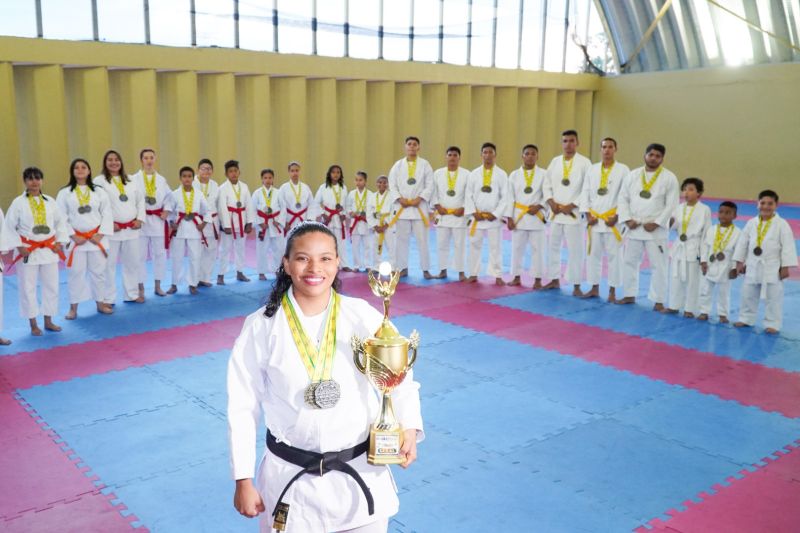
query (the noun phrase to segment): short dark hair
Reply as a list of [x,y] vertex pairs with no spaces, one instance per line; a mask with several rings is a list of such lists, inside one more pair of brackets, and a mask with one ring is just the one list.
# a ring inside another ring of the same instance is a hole
[[618,146],[617,142],[614,138],[608,137],[606,137],[601,140],[601,145],[602,147],[602,143],[606,141],[609,141],[613,143],[615,148],[619,147]]
[[142,159],[144,154],[148,152],[150,152],[154,154],[155,155],[156,153],[154,149],[150,148],[144,148],[140,151],[139,156],[140,160]]
[[366,181],[368,178],[367,172],[363,170],[358,170],[356,173],[357,176],[362,176]]
[[563,131],[561,135],[562,137],[567,136],[573,136],[577,139],[579,138],[578,133],[576,130],[572,129],[568,129],[568,130]]
[[227,172],[230,168],[239,168],[239,162],[236,160],[228,160],[224,165],[225,170],[226,174]]
[[734,210],[734,212],[738,212],[738,208],[736,204],[734,202],[730,201],[725,201],[721,202],[719,207],[722,208],[722,207],[726,207],[730,208]]
[[405,139],[404,144],[408,143],[411,140],[413,140],[417,142],[417,144],[421,144],[421,142],[419,138],[415,136],[407,136]]
[[266,169],[262,169],[259,176],[263,178],[264,174],[268,173],[273,175],[274,178],[275,174],[275,173],[273,169],[269,168],[264,168]]
[[293,160],[289,162],[287,166],[287,170],[290,170],[292,166],[296,166],[299,168],[301,168],[301,164],[297,161],[295,160]]
[[525,144],[522,149],[522,153],[524,153],[527,149],[531,148],[535,150],[538,154],[539,149],[538,148],[535,144]]
[[186,171],[191,172],[194,177],[195,172],[193,168],[189,166],[184,166],[180,168],[179,173],[179,177]]
[[664,145],[659,143],[652,143],[647,146],[647,147],[645,151],[645,154],[651,151],[652,150],[654,150],[659,152],[664,156],[666,152],[666,149]]
[[23,170],[22,178],[25,180],[39,178],[37,179],[43,180],[44,178],[42,170],[38,167],[32,166],[33,167],[28,167]]
[[492,148],[495,152],[496,154],[497,150],[495,144],[494,144],[491,142],[484,142],[481,147],[481,151],[482,151],[486,148]]
[[697,192],[702,194],[704,191],[704,183],[700,178],[696,177],[688,177],[682,182],[681,187],[681,192],[688,185],[694,185]]
[[201,165],[206,164],[207,164],[211,166],[213,170],[213,168],[214,166],[211,160],[207,158],[202,158],[198,163],[198,169]]
[[457,146],[451,146],[447,148],[446,153],[446,154],[452,151],[456,152],[460,157],[461,155],[461,149]]
[[381,175],[376,179],[376,183],[378,181],[384,180],[388,181],[388,177],[385,175]]
[[775,191],[771,190],[764,190],[759,193],[758,198],[760,200],[765,197],[770,197],[774,199],[777,204],[779,201],[779,197],[777,193]]

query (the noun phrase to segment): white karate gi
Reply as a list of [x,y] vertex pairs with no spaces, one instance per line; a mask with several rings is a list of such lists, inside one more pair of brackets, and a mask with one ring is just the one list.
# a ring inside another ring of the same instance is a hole
[[166,278],[166,238],[169,234],[168,223],[157,214],[152,213],[161,210],[168,211],[164,207],[164,201],[170,195],[171,190],[166,178],[159,174],[155,173],[155,183],[156,187],[154,204],[147,203],[147,195],[143,170],[140,170],[129,178],[140,188],[145,199],[145,208],[146,216],[140,232],[140,248],[141,260],[139,278],[139,283],[143,284],[146,279],[146,266],[148,251],[152,262],[154,280],[160,281]]
[[701,260],[700,247],[708,229],[711,225],[711,212],[708,206],[698,201],[692,213],[691,208],[684,203],[677,207],[672,216],[674,220],[673,225],[677,230],[678,238],[682,232],[682,223],[683,217],[690,217],[686,230],[687,240],[682,242],[679,238],[673,242],[670,252],[670,267],[671,273],[668,309],[677,310],[683,308],[684,312],[696,314],[698,309],[699,284],[701,273],[700,264]]
[[314,202],[318,209],[320,215],[330,216],[330,220],[327,225],[336,237],[337,243],[337,251],[340,261],[340,268],[345,268],[350,266],[347,256],[346,249],[346,240],[348,225],[346,204],[348,193],[346,185],[328,187],[326,184],[322,184],[319,188],[314,198]]
[[[531,246],[531,260],[530,275],[534,278],[542,278],[545,273],[545,231],[548,209],[544,197],[544,183],[546,179],[546,171],[538,166],[533,169],[533,174],[530,193],[525,192],[526,187],[525,170],[521,167],[513,171],[509,177],[509,199],[506,213],[507,217],[515,222],[516,226],[512,233],[512,244],[511,273],[514,277],[522,275],[523,260],[527,246]],[[538,205],[544,208],[535,215],[527,213],[528,206]]]
[[[502,248],[502,236],[503,218],[508,210],[509,193],[508,184],[508,177],[505,171],[495,164],[493,168],[491,179],[491,192],[482,192],[484,167],[482,165],[472,171],[470,175],[465,196],[465,217],[472,219],[468,222],[469,245],[468,274],[472,278],[480,273],[482,244],[485,236],[489,243],[489,254],[487,272],[490,276],[497,278],[502,276],[503,267]],[[476,212],[490,213],[496,216],[495,220],[478,220],[472,217]]]
[[[450,268],[456,272],[463,273],[465,269],[466,215],[459,216],[449,213],[443,215],[437,213],[433,215],[436,225],[437,255],[440,271]],[[456,181],[453,189],[455,193],[452,197],[448,195],[448,170],[446,166],[435,171],[433,176],[434,188],[430,204],[433,206],[438,205],[447,210],[453,210],[465,207],[465,197],[470,174],[470,170],[460,167],[456,170]],[[454,251],[452,258],[450,260],[450,252],[451,242]]]
[[[20,313],[23,318],[34,319],[41,313],[45,316],[54,316],[58,311],[59,281],[58,264],[60,257],[49,248],[39,248],[32,251],[26,260],[22,257],[17,263],[18,294]],[[46,222],[49,232],[45,234],[33,234],[34,216],[30,206],[27,193],[24,193],[13,200],[3,225],[0,249],[7,251],[14,251],[21,246],[30,246],[21,239],[42,242],[54,237],[55,241],[64,245],[68,244],[70,232],[63,215],[52,197],[42,194],[38,197],[45,202]],[[41,284],[41,307],[37,299],[37,284]]]
[[[346,202],[346,211],[350,217],[347,228],[350,233],[353,268],[358,269],[363,269],[368,267],[375,268],[375,264],[372,260],[370,250],[372,250],[371,234],[367,212],[369,197],[372,193],[365,188],[363,192],[359,192],[357,188],[349,192]],[[364,220],[356,219],[363,216]]]
[[[730,271],[736,268],[733,257],[741,232],[735,225],[731,224],[729,238],[725,240],[725,233],[729,229],[714,225],[707,231],[705,237],[701,243],[700,254],[701,263],[707,263],[707,273],[701,278],[698,302],[699,314],[710,314],[713,301],[714,289],[717,288],[717,312],[720,317],[728,317],[730,308],[730,293],[731,281],[729,277]],[[723,242],[719,243],[724,246],[721,251],[724,255],[724,259],[720,261],[716,257],[711,262],[710,255],[715,254],[714,245],[718,227],[721,229]]]
[[[625,297],[636,297],[639,289],[639,270],[643,252],[646,250],[651,267],[651,277],[648,298],[655,303],[665,303],[667,280],[667,248],[669,220],[679,202],[680,190],[677,178],[672,172],[664,168],[650,190],[651,197],[646,199],[641,197],[643,172],[648,183],[654,173],[645,172],[645,167],[638,167],[629,173],[620,190],[618,211],[619,217],[618,224],[625,224],[629,219],[643,224],[632,230],[626,230],[626,241],[623,256],[623,281]],[[652,232],[644,230],[643,223],[655,222],[659,227]]]
[[219,250],[220,237],[218,213],[218,192],[219,186],[214,180],[210,179],[207,184],[203,184],[196,176],[193,184],[202,191],[209,209],[209,213],[205,220],[207,223],[203,231],[209,246],[201,246],[201,257],[198,275],[198,282],[211,283],[213,268],[218,256]]
[[746,269],[744,282],[742,286],[739,321],[752,326],[756,319],[760,299],[766,300],[763,327],[780,330],[782,325],[783,283],[779,276],[779,268],[784,267],[796,267],[798,263],[794,237],[790,225],[776,213],[761,243],[762,253],[759,257],[752,252],[757,245],[758,216],[748,221],[743,230],[735,251],[734,260],[744,262]]
[[[221,232],[219,276],[224,276],[230,268],[230,262],[231,248],[234,253],[234,264],[236,272],[243,271],[245,264],[245,248],[247,236],[245,232],[245,225],[254,223],[255,219],[251,195],[247,184],[240,180],[235,187],[230,181],[226,180],[218,189],[218,203],[217,208],[219,215],[220,227],[232,230],[231,234]],[[245,209],[240,214],[232,209]],[[237,201],[241,203],[241,208],[237,208]],[[237,189],[239,193],[238,201],[236,193]]]
[[[116,273],[118,258],[122,264],[123,286],[125,293],[124,300],[129,301],[137,299],[141,257],[139,236],[141,229],[125,228],[115,232],[109,236],[109,243],[106,276],[106,287],[103,302],[107,304],[115,304],[117,292]],[[144,193],[135,183],[129,182],[122,187],[127,198],[126,202],[119,199],[121,194],[113,179],[109,182],[104,175],[100,174],[94,178],[93,183],[104,190],[108,198],[114,223],[121,224],[128,224],[136,220],[143,221],[146,217],[145,212]]]
[[[581,283],[584,250],[583,245],[583,237],[585,222],[581,219],[579,206],[572,210],[571,216],[563,213],[551,216],[550,239],[548,256],[549,262],[549,277],[553,280],[561,280],[561,255],[562,239],[566,240],[568,252],[567,271],[567,282],[573,285]],[[572,167],[568,173],[569,185],[561,184],[564,178],[563,155],[555,157],[548,167],[544,187],[544,201],[551,199],[558,204],[563,205],[574,204],[579,205],[585,175],[592,163],[589,159],[577,152],[572,159]]]
[[[276,222],[282,226],[285,222],[285,212],[278,189],[274,187],[267,189],[263,186],[254,191],[252,198],[254,209],[256,213],[256,222],[258,226],[256,243],[257,269],[259,274],[274,274],[280,264],[284,250],[284,233],[275,226]],[[262,230],[260,225],[266,224],[266,228]]]
[[[78,304],[91,298],[102,303],[105,293],[106,286],[107,256],[109,248],[108,236],[113,235],[113,218],[109,199],[105,191],[97,186],[93,192],[86,186],[77,186],[75,191],[66,186],[59,191],[56,201],[68,224],[70,236],[78,232],[87,234],[96,230],[102,239],[99,246],[87,240],[83,245],[77,245],[71,240],[65,252],[72,262],[68,267],[69,304]],[[79,212],[80,205],[77,194],[79,189],[84,194],[89,192],[89,201],[87,205],[91,210],[87,213]],[[87,274],[89,279],[87,284]]]
[[[303,220],[315,220],[321,212],[321,208],[318,205],[310,188],[304,182],[299,182],[299,185],[294,185],[290,180],[279,187],[280,200],[285,211],[285,217],[284,236],[288,235],[290,228]],[[299,201],[297,193],[299,190]],[[300,206],[296,206],[299,202]]]
[[[264,423],[278,440],[292,446],[314,452],[338,451],[355,446],[368,438],[369,428],[379,413],[379,397],[364,376],[355,367],[349,340],[354,333],[362,337],[373,336],[383,317],[364,300],[341,296],[336,327],[337,348],[331,377],[340,384],[341,397],[335,407],[328,409],[313,409],[304,403],[304,391],[310,381],[292,337],[286,317],[281,307],[272,318],[265,317],[262,308],[248,317],[233,348],[228,368],[228,416],[233,480],[252,478],[264,501],[266,512],[261,515],[261,532],[270,531],[273,510],[284,487],[301,468],[275,457],[266,449],[256,473],[256,437],[258,423]],[[375,501],[375,515],[368,516],[366,498],[353,478],[336,470],[322,476],[306,475],[299,478],[286,493],[283,501],[290,505],[286,532],[293,533],[340,531],[361,526],[396,514],[399,503],[389,467],[368,465],[364,454],[347,463],[357,470],[370,489]],[[392,394],[394,410],[404,429],[417,429],[417,442],[424,438],[418,389],[411,370]],[[308,336],[316,340],[323,335],[327,311],[312,317],[305,316],[289,290],[293,305]]]
[[[3,314],[4,316],[3,307],[3,282],[5,266],[1,255],[0,257],[0,332],[2,331],[3,325]],[[2,234],[3,228],[5,224],[5,216],[1,207],[0,210],[0,251],[3,251],[2,247]]]
[[[611,227],[600,218],[594,226],[587,226],[587,238],[588,255],[586,272],[588,281],[592,286],[599,285],[601,278],[603,253],[607,255],[608,275],[608,283],[611,288],[617,288],[622,286],[622,258],[623,244]],[[625,164],[615,161],[609,173],[606,187],[607,191],[605,195],[598,194],[601,182],[602,162],[593,165],[587,170],[580,199],[580,209],[584,214],[593,211],[593,216],[598,217],[603,214],[605,218],[611,218],[614,209],[618,211],[619,194],[624,181],[630,170]],[[621,237],[624,233],[625,226],[618,221],[615,225]]]
[[[417,156],[414,177],[415,183],[409,185],[409,169],[407,159],[403,158],[394,163],[388,175],[389,189],[393,196],[395,212],[400,213],[395,225],[396,231],[394,259],[396,270],[408,269],[408,261],[410,241],[409,237],[412,230],[418,247],[420,266],[423,271],[430,271],[430,260],[428,247],[430,202],[434,190],[433,171],[429,161]],[[404,208],[399,204],[399,199],[413,200],[419,196],[422,200],[418,206]]]
[[[172,265],[172,285],[179,286],[183,280],[184,257],[188,254],[189,262],[188,274],[186,281],[190,287],[196,287],[198,283],[201,258],[201,251],[205,246],[202,240],[203,232],[198,227],[201,223],[211,219],[207,202],[200,188],[194,185],[194,197],[190,207],[193,215],[193,220],[188,220],[185,215],[188,211],[186,202],[189,198],[184,199],[183,186],[179,187],[173,191],[165,201],[165,205],[170,213],[170,222],[179,223],[170,242],[170,254]],[[184,215],[183,220],[180,215]]]
[[392,199],[391,192],[387,189],[382,195],[376,191],[369,194],[367,214],[370,227],[374,233],[374,243],[371,254],[372,258],[370,264],[374,265],[379,263],[384,256],[390,261],[393,266],[396,263],[392,254],[395,247],[396,230],[394,225],[387,227],[383,233],[377,233],[376,227],[391,223],[393,215],[393,210],[396,205]]

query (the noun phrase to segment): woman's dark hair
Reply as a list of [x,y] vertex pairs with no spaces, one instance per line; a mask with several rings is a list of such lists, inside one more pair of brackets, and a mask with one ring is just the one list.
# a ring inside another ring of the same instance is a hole
[[89,170],[89,174],[86,181],[86,184],[89,189],[93,191],[95,190],[94,185],[92,181],[92,173],[90,164],[85,159],[81,158],[76,158],[71,162],[69,172],[70,176],[69,181],[66,187],[68,187],[70,191],[74,191],[78,184],[75,175],[74,171],[77,164],[81,162],[85,164]]
[[23,181],[30,179],[36,179],[43,180],[44,178],[42,170],[38,167],[32,166],[33,167],[28,167],[24,169],[22,175]]
[[103,175],[108,183],[111,183],[112,179],[112,175],[107,166],[107,160],[109,156],[113,154],[116,155],[120,162],[120,167],[119,176],[123,184],[126,184],[130,181],[127,174],[124,169],[124,164],[121,155],[115,150],[111,149],[106,152],[103,157],[103,161],[101,174]]
[[338,169],[340,173],[340,176],[338,181],[338,185],[342,186],[344,181],[344,174],[341,166],[337,164],[332,164],[329,168],[326,174],[326,187],[330,188],[333,186],[333,182],[332,173],[333,169]]
[[[273,317],[281,305],[283,297],[292,285],[292,281],[290,276],[285,272],[282,260],[276,272],[276,278],[272,285],[272,289],[265,308],[264,315],[268,317]],[[335,244],[338,244],[335,234],[326,226],[320,223],[312,221],[306,221],[294,227],[289,233],[283,257],[288,259],[290,255],[294,242],[297,238],[312,232],[318,232],[323,233],[329,236],[333,239]],[[341,287],[341,281],[337,275],[333,280],[332,288],[338,292]],[[335,246],[336,252],[338,258],[338,246]]]

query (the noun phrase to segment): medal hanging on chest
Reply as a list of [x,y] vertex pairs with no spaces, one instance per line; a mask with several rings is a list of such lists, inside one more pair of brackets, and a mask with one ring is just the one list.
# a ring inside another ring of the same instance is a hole
[[339,297],[336,291],[332,291],[332,297],[322,340],[317,347],[312,344],[301,323],[288,294],[285,294],[282,300],[282,307],[285,315],[296,347],[311,381],[304,391],[304,401],[310,407],[316,409],[326,409],[334,407],[340,399],[341,393],[339,384],[331,378],[336,348],[336,325],[339,302]]
[[532,185],[535,178],[535,166],[529,174],[528,170],[523,168],[523,172],[525,181],[525,185],[524,192],[526,194],[530,194],[534,191]]
[[416,159],[413,161],[407,161],[408,172],[408,176],[407,183],[410,185],[414,185],[417,181],[415,178],[415,176],[417,161]]
[[145,200],[148,205],[155,205],[157,201],[156,196],[156,179],[155,174],[150,176],[143,174],[145,186]]
[[771,225],[773,218],[770,218],[764,225],[764,221],[759,215],[759,220],[757,228],[756,245],[752,252],[756,256],[761,256],[763,252],[762,244]]
[[295,204],[295,209],[300,209],[301,205],[302,193],[303,189],[301,184],[299,184],[296,190],[294,185],[290,180],[289,184],[291,188],[296,201]]
[[482,192],[487,193],[492,193],[492,188],[491,186],[494,166],[488,169],[485,166],[483,169],[483,183],[481,189]]
[[658,178],[663,168],[664,167],[659,166],[655,173],[649,181],[646,180],[645,170],[643,168],[641,175],[641,181],[642,189],[639,194],[640,197],[644,199],[650,199],[652,196],[651,190]]
[[569,162],[569,166],[562,158],[562,178],[561,182],[563,186],[568,186],[572,183],[569,178],[573,167],[574,161],[574,156]]
[[601,178],[600,183],[597,192],[598,195],[603,196],[608,193],[608,183],[611,172],[614,166],[615,162],[608,168],[604,167],[602,163],[600,164]]
[[28,196],[28,201],[33,217],[33,224],[32,233],[38,235],[45,235],[51,232],[47,224],[46,213],[46,208],[44,199],[41,195],[37,197]]
[[116,187],[119,193],[119,200],[122,202],[128,202],[128,197],[124,185],[120,177],[116,176],[112,178],[112,180]]
[[78,209],[78,213],[85,214],[91,212],[92,208],[89,204],[91,197],[91,193],[88,187],[84,189],[78,185],[75,189],[75,194],[79,205]]

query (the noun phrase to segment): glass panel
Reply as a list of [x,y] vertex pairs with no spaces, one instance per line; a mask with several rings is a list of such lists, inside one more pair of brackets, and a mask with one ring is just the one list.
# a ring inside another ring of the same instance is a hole
[[414,43],[413,60],[418,61],[434,62],[438,61],[439,36],[439,0],[414,0]]
[[239,1],[239,11],[240,19],[239,23],[240,39],[240,47],[246,49],[264,51],[274,51],[274,29],[272,15],[272,3],[263,1],[259,2],[243,1]]
[[35,4],[34,0],[27,0],[25,1],[13,1],[0,2],[0,35],[26,37],[37,37],[36,16]]
[[[732,66],[753,62],[752,40],[748,27],[743,21],[724,11],[715,8],[713,15],[717,25],[725,63]],[[719,0],[720,4],[741,16],[745,16],[742,0]]]
[[565,72],[577,73],[583,71],[585,66],[585,58],[580,46],[586,44],[589,19],[589,4],[591,0],[572,0],[569,5],[570,9],[569,14],[569,25],[568,29],[565,68]]
[[470,59],[470,64],[476,66],[491,66],[492,62],[492,39],[494,12],[493,5],[493,0],[473,0],[472,19],[472,35]]
[[350,39],[349,56],[358,58],[371,59],[378,58],[378,39],[377,32],[379,24],[379,2],[374,0],[349,0]]
[[234,31],[233,0],[195,0],[196,18],[196,30],[197,46],[235,47]]
[[144,43],[145,39],[144,8],[142,0],[98,0],[98,14],[99,36],[101,41],[130,42]]
[[[775,23],[773,19],[770,4],[771,4],[770,0],[757,0],[757,7],[760,25],[764,29],[773,33],[776,33],[775,28]],[[766,34],[761,34],[767,55],[772,58],[778,58],[780,51],[776,49],[782,46],[775,41]]]
[[519,14],[520,0],[500,0],[498,4],[497,27],[497,45],[495,61],[496,66],[502,68],[518,68],[519,30]]
[[384,34],[383,57],[390,60],[407,60],[409,57],[409,38],[408,38],[411,21],[411,0],[389,0],[384,2],[383,22],[384,26]]
[[547,71],[556,72],[561,72],[563,59],[564,45],[564,41],[566,4],[567,0],[548,0],[548,5],[546,25],[545,45],[545,55],[543,69]]
[[520,62],[523,69],[534,70],[542,70],[541,60],[542,42],[543,37],[541,32],[542,24],[542,18],[544,3],[531,0],[523,0],[523,27],[521,39],[522,42]]
[[[587,32],[587,49],[590,60],[596,67],[608,73],[617,73],[616,65],[611,51],[610,44],[598,12],[597,11],[594,2],[590,0],[590,9],[589,24]],[[587,67],[586,71],[591,72]]]
[[719,58],[720,54],[716,38],[716,31],[709,9],[709,5],[706,0],[693,0],[693,4],[696,16],[696,20],[699,25],[699,33],[706,51],[706,55],[710,62]]
[[151,42],[155,44],[178,46],[191,46],[191,24],[189,8],[189,3],[185,0],[159,0],[149,2]]
[[42,0],[42,18],[43,34],[45,38],[54,39],[93,40],[93,26],[91,4],[91,0]]
[[467,0],[445,0],[444,7],[444,28],[443,61],[447,63],[464,65],[462,64],[466,64],[467,52],[467,40],[466,36],[469,17]]
[[311,29],[312,7],[311,0],[278,0],[279,21],[278,28],[279,50],[283,53],[311,54],[312,50],[312,36]]
[[317,16],[318,20],[317,41],[317,46],[318,54],[322,55],[340,57],[344,55],[344,49],[345,39],[343,25],[345,21],[345,5],[346,0],[317,0]]

